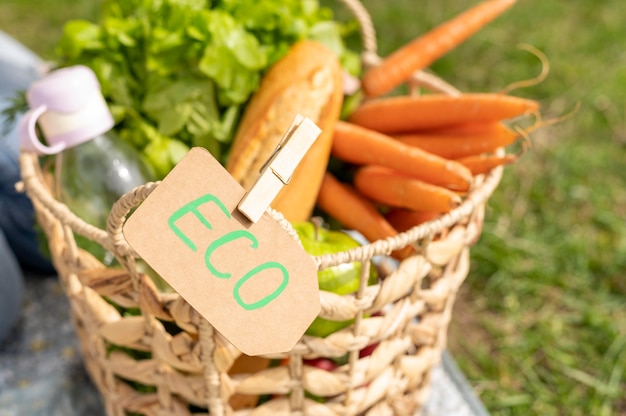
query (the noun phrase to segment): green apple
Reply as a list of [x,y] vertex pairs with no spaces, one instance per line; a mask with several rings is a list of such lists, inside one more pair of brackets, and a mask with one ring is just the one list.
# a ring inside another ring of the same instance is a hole
[[[299,222],[292,224],[300,239],[305,250],[310,254],[315,256],[340,252],[359,247],[360,243],[343,231],[335,231],[324,228],[314,220],[310,222]],[[354,262],[341,264],[327,268],[318,272],[318,279],[319,289],[343,295],[358,291],[361,269],[361,262]],[[332,321],[317,317],[305,333],[309,335],[325,337],[334,332],[351,324],[354,320],[340,321]],[[372,263],[368,284],[373,284],[377,282],[378,278],[376,270]]]

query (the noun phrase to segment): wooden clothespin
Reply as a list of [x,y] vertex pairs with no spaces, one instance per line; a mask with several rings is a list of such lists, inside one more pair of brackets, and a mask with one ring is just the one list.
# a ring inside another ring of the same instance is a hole
[[320,134],[322,130],[309,118],[297,115],[268,160],[261,168],[260,175],[249,191],[244,196],[238,205],[239,211],[255,224],[267,209],[284,185],[288,185],[295,169]]

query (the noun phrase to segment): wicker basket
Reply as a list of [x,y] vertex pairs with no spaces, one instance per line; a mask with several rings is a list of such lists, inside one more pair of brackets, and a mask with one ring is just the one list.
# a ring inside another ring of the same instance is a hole
[[[137,271],[136,257],[123,238],[121,228],[128,212],[143,201],[159,183],[149,183],[124,196],[112,209],[107,232],[89,225],[54,198],[36,155],[23,153],[21,159],[23,187],[34,203],[38,220],[48,239],[51,255],[72,309],[72,317],[87,370],[102,395],[108,416],[134,414],[155,415],[265,415],[288,414],[331,415],[413,415],[418,413],[428,398],[431,370],[440,360],[457,291],[467,275],[469,267],[469,248],[480,236],[485,204],[501,179],[502,167],[477,178],[472,190],[461,205],[449,213],[390,239],[377,241],[362,247],[337,254],[314,257],[320,269],[355,261],[367,262],[376,257],[383,279],[376,285],[361,287],[357,293],[343,296],[321,291],[321,317],[334,320],[356,319],[352,325],[325,338],[303,336],[290,352],[277,356],[247,357],[237,350],[177,294],[160,292],[149,277]],[[87,252],[76,247],[75,233],[85,236],[116,254],[124,268],[107,268]],[[362,24],[366,63],[375,64],[377,59],[373,32],[369,18],[358,2],[346,1]],[[409,245],[415,246],[417,254],[389,268],[387,253]],[[306,360],[318,358],[344,357],[346,363],[330,371],[306,364]],[[413,81],[447,93],[455,93],[454,88],[420,72]],[[359,351],[372,344],[377,345],[372,354],[360,357]],[[280,361],[284,365],[268,366],[269,361]]]

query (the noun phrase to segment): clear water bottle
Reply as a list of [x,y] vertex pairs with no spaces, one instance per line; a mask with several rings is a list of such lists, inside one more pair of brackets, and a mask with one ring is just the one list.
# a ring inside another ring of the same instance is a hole
[[[74,66],[57,70],[32,84],[27,92],[27,99],[30,109],[23,117],[20,124],[21,149],[43,155],[55,155],[55,195],[74,213],[86,222],[102,229],[106,228],[106,221],[113,204],[124,194],[136,187],[154,179],[151,170],[137,150],[117,137],[111,130],[114,124],[113,118],[101,93],[98,81],[92,70],[85,66]],[[114,263],[114,256],[98,244],[81,236],[76,236],[78,246],[92,253],[108,267]],[[37,133],[38,126],[46,142],[41,141]]]
[[[112,133],[108,132],[78,146],[57,154],[55,165],[55,177],[58,182],[57,186],[59,199],[69,207],[72,212],[85,221],[100,228],[105,229],[108,215],[114,203],[123,195],[136,187],[151,181],[153,176],[147,166],[141,162],[139,153],[131,146],[122,141]],[[106,266],[110,266],[114,260],[113,255],[99,246],[95,247],[83,238],[78,236],[82,246],[91,246],[89,250],[101,260]]]

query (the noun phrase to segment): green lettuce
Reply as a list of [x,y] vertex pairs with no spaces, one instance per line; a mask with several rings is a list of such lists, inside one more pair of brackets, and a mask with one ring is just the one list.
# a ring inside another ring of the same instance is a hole
[[302,39],[313,39],[323,43],[334,51],[346,69],[355,75],[359,72],[358,55],[345,47],[346,25],[334,20],[330,10],[311,0],[103,0],[99,22],[72,20],[65,25],[63,35],[56,48],[59,66],[82,64],[94,69],[114,116],[118,135],[131,143],[143,152],[161,179],[193,145],[205,147],[224,164],[239,120],[247,102],[258,87],[264,72],[287,52],[291,45]]

